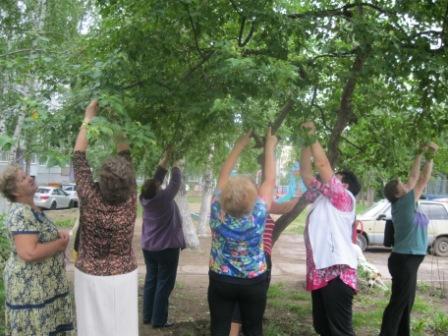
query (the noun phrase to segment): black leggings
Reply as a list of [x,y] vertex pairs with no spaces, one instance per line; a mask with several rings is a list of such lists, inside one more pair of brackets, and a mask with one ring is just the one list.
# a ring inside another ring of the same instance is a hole
[[410,316],[415,297],[417,280],[417,273],[420,265],[424,258],[424,255],[414,255],[391,253],[388,262],[389,271],[392,277],[392,290],[389,303],[384,312],[381,329],[381,336],[410,336]]
[[208,298],[211,320],[211,336],[227,336],[229,335],[234,308],[238,304],[240,308],[243,324],[242,328],[245,336],[259,336],[263,335],[262,328],[262,320],[266,304],[266,282],[264,278],[261,282],[258,280],[252,284],[239,284],[231,283],[211,278],[209,279]]

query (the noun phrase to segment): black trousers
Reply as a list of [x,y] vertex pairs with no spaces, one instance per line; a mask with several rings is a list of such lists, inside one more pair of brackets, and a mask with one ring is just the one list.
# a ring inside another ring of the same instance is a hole
[[252,284],[241,284],[231,283],[210,278],[208,293],[208,302],[210,311],[211,323],[211,336],[227,336],[229,335],[234,308],[238,304],[240,308],[242,320],[242,328],[245,336],[263,336],[262,325],[262,320],[266,305],[266,280],[258,281]]
[[[265,253],[267,268],[266,274],[267,278],[266,279],[266,294],[268,291],[270,286],[271,278],[271,273],[272,265],[271,256],[267,253]],[[242,324],[242,319],[239,304],[236,304],[234,310],[232,317],[232,322]]]
[[416,290],[418,268],[424,259],[424,255],[414,255],[391,253],[388,262],[389,271],[392,277],[392,289],[389,303],[384,312],[381,327],[381,336],[410,336],[410,315],[414,303]]
[[172,248],[159,251],[149,251],[143,250],[147,273],[146,274],[143,295],[143,321],[146,323],[152,323],[153,326],[162,326],[167,323],[169,302],[169,297],[174,287],[176,278],[180,249],[178,248]]
[[347,285],[338,277],[328,283],[327,287],[312,291],[312,299],[313,321],[314,329],[319,335],[326,336],[353,336],[355,335],[352,324],[352,304],[355,291]]

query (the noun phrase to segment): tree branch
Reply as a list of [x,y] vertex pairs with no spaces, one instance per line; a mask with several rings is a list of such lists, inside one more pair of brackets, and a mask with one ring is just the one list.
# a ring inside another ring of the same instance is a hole
[[337,119],[330,136],[328,151],[329,160],[333,167],[335,166],[339,157],[338,145],[341,139],[342,133],[345,128],[355,116],[354,117],[352,106],[352,99],[357,81],[369,52],[370,50],[370,46],[365,49],[358,49],[356,58],[353,63],[350,75],[344,87],[341,98],[340,107],[337,113]]
[[8,57],[9,56],[20,53],[42,52],[46,51],[43,49],[39,49],[25,48],[27,49],[22,49],[13,51],[3,54],[0,55],[0,58]]
[[341,139],[348,143],[350,145],[355,148],[361,153],[363,153],[365,149],[362,147],[352,142],[345,137],[343,136],[341,136]]
[[311,62],[313,62],[319,58],[328,57],[340,58],[347,57],[352,57],[356,56],[356,50],[350,50],[352,51],[341,52],[337,52],[322,54],[316,56],[311,59]]
[[272,244],[274,245],[276,241],[277,241],[281,234],[288,226],[307,206],[309,202],[303,194],[298,202],[291,211],[283,215],[276,220],[272,236]]
[[[126,90],[131,89],[135,87],[140,86],[148,82],[150,80],[148,79],[149,80],[144,79],[146,80],[141,80],[131,83],[120,88],[120,90]],[[153,80],[154,83],[160,86],[165,88],[170,91],[174,91],[173,88],[162,82],[157,80]]]
[[239,14],[241,14],[239,9],[237,5],[235,4],[233,0],[229,0],[231,4],[235,11]]
[[289,97],[287,101],[279,112],[276,118],[271,127],[272,133],[275,134],[278,130],[285,119],[294,106],[294,101],[290,98]]
[[325,10],[317,11],[313,11],[302,13],[292,14],[288,14],[287,17],[294,19],[298,19],[312,17],[319,17],[340,16],[345,17],[350,20],[352,14],[349,10],[353,8],[360,8],[365,7],[373,9],[383,14],[389,14],[393,12],[385,9],[378,6],[374,4],[368,3],[356,3],[354,4],[348,4],[338,8],[329,9]]
[[446,8],[443,22],[442,27],[442,31],[441,35],[442,41],[442,47],[446,47],[446,46],[448,43],[448,0]]
[[201,57],[203,58],[204,56],[203,52],[199,45],[199,38],[197,28],[191,15],[190,9],[188,4],[181,2],[184,6],[188,14],[189,20],[192,28],[195,45],[198,52]]
[[252,22],[250,31],[246,38],[242,41],[245,25],[246,19],[247,18],[243,17],[241,19],[240,31],[239,32],[238,43],[239,47],[244,47],[250,40],[255,30],[255,22]]
[[204,64],[212,57],[215,52],[216,51],[210,50],[208,53],[203,56],[201,60],[183,75],[181,80],[184,81],[188,79],[192,74]]

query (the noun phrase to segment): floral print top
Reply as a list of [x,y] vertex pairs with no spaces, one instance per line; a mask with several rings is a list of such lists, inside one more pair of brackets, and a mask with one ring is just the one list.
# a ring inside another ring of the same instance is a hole
[[210,262],[210,271],[221,275],[238,278],[249,279],[253,279],[265,273],[267,269],[264,251],[263,250],[263,235],[267,213],[267,207],[265,202],[258,198],[251,214],[238,218],[233,217],[222,210],[219,198],[221,191],[217,190],[211,204],[210,224],[212,235],[212,240]]
[[[316,269],[314,262],[312,249],[309,237],[308,224],[309,226],[309,216],[308,216],[304,235],[306,250],[307,269],[306,284],[306,290],[311,291],[325,287],[330,281],[338,277],[347,285],[356,291],[357,289],[357,271],[346,265],[336,265],[322,269]],[[342,183],[334,175],[328,184],[326,184],[321,182],[314,178],[310,185],[306,196],[309,201],[312,202],[321,194],[329,198],[332,204],[340,211],[351,211],[353,207],[352,200]]]
[[54,224],[47,218],[43,212],[34,211],[30,206],[18,203],[13,203],[6,221],[6,225],[11,243],[11,254],[5,265],[4,274],[5,296],[5,335],[17,336],[22,335],[55,335],[61,333],[68,335],[75,335],[74,316],[73,306],[68,282],[65,271],[65,260],[64,253],[60,252],[38,261],[27,262],[21,259],[16,250],[14,242],[14,237],[21,234],[36,235],[39,243],[45,243],[59,239],[59,233]]
[[[109,204],[103,201],[98,184],[93,181],[92,173],[87,160],[85,152],[75,151],[73,159],[73,163],[78,195],[80,199],[80,215],[78,259],[75,266],[84,273],[100,276],[118,275],[128,273],[136,269],[137,265],[135,256],[132,246],[136,216],[136,207],[137,195],[134,191],[126,202],[114,205]],[[130,151],[123,151],[118,154],[131,161]]]

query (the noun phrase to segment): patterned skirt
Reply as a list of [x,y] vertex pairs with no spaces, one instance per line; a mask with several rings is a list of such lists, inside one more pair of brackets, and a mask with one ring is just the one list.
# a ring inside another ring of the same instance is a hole
[[[8,271],[8,267],[6,267],[4,276],[5,282],[5,336],[43,335],[76,335],[74,321],[72,299],[71,295],[65,275],[61,278],[50,275],[44,278],[36,279],[31,279],[26,277],[18,279],[17,275]],[[48,282],[56,281],[59,280],[58,284],[54,286],[49,286]]]

